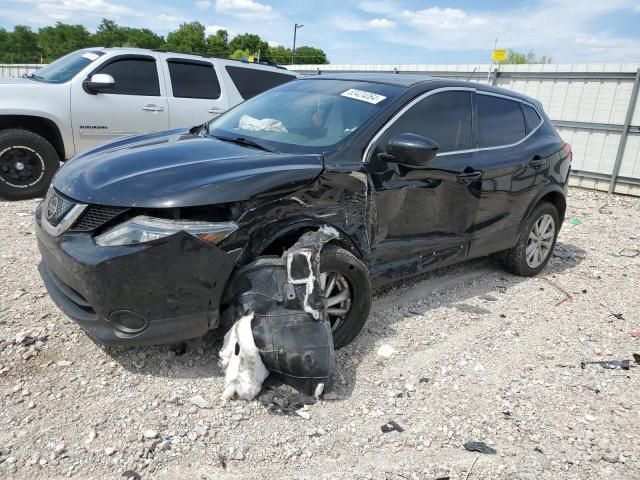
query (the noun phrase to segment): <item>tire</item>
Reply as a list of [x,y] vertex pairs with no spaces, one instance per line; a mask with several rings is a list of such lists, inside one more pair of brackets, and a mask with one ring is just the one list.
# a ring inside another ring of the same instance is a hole
[[[522,226],[518,236],[518,240],[515,246],[506,252],[503,262],[507,271],[516,275],[526,277],[534,276],[543,270],[553,254],[560,226],[558,211],[552,203],[543,202],[536,206]],[[548,220],[552,221],[553,234],[551,235],[549,227],[543,227]],[[543,248],[540,252],[540,256],[536,255],[538,251],[532,244],[542,244]],[[533,230],[537,223],[539,236]],[[530,239],[530,235],[543,240]],[[527,259],[527,247],[531,248]],[[547,250],[548,241],[550,243]],[[542,228],[546,229],[542,232]]]
[[350,295],[349,307],[347,313],[341,317],[337,325],[338,317],[331,315],[332,307],[340,308],[343,304],[329,306],[330,320],[332,320],[332,327],[335,349],[341,348],[352,342],[362,329],[368,317],[371,306],[371,285],[368,271],[365,265],[352,254],[346,250],[336,245],[328,244],[322,249],[320,262],[321,282],[322,288],[329,288],[332,276],[336,278],[335,286],[332,292],[325,292],[329,301],[344,291],[339,291],[339,284],[347,283]]
[[55,173],[58,169],[60,160],[56,151],[48,141],[39,135],[25,129],[7,129],[0,132],[0,197],[9,200],[20,200],[44,196]]

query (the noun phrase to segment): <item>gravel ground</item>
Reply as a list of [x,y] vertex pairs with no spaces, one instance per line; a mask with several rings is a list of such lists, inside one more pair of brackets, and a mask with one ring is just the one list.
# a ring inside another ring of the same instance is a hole
[[[378,293],[368,324],[353,344],[337,353],[337,399],[320,401],[298,416],[271,412],[257,402],[220,403],[223,379],[215,357],[222,340],[214,334],[190,343],[182,356],[175,346],[107,350],[93,343],[75,324],[60,313],[48,297],[36,269],[39,256],[30,221],[37,202],[0,203],[0,230],[2,238],[0,300],[0,478],[50,479],[55,478],[156,478],[165,479],[262,478],[276,473],[278,479],[308,478],[361,479],[468,479],[491,478],[545,479],[640,478],[640,365],[628,371],[603,369],[599,366],[579,367],[582,360],[625,359],[640,351],[640,340],[631,334],[640,331],[640,256],[629,258],[623,248],[640,249],[640,200],[572,189],[568,217],[581,220],[565,223],[554,258],[540,277],[526,280],[506,274],[494,260],[485,259],[467,262]],[[494,448],[498,454],[479,454],[462,448],[467,441],[482,441]],[[382,433],[380,427],[393,419],[405,431]],[[27,335],[40,339],[29,347],[15,344]]]

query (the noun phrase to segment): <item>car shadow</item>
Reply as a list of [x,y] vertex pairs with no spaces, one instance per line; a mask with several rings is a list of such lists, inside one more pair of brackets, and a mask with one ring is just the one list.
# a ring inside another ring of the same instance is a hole
[[[399,281],[376,290],[370,316],[360,335],[348,346],[336,351],[336,373],[334,391],[342,398],[350,397],[356,385],[359,360],[373,350],[377,349],[382,340],[396,336],[396,327],[409,315],[427,315],[430,310],[451,304],[439,296],[430,296],[429,292],[435,289],[445,291],[467,284],[466,288],[458,292],[453,303],[459,311],[478,314],[492,313],[487,308],[464,304],[468,300],[497,290],[507,295],[510,288],[528,279],[507,273],[498,261],[489,257],[466,261],[456,265],[434,270],[408,280]],[[180,343],[142,347],[101,347],[119,365],[131,373],[174,379],[224,377],[224,372],[218,364],[218,353],[222,345],[224,332],[216,329],[203,337]],[[578,265],[585,257],[585,251],[571,244],[558,242],[552,258],[543,272],[546,276],[561,273]],[[379,357],[377,362],[383,370],[386,359]],[[487,276],[491,281],[476,281]]]
[[[459,312],[477,315],[498,315],[502,312],[491,311],[493,301],[486,301],[480,306],[465,303],[473,298],[484,297],[489,300],[497,294],[508,295],[511,288],[530,279],[507,273],[499,260],[487,257],[466,261],[453,266],[434,270],[409,280],[394,283],[374,292],[374,300],[369,319],[359,336],[349,345],[336,352],[336,380],[334,389],[340,398],[350,397],[357,384],[358,368],[359,361],[384,343],[391,343],[392,338],[397,335],[397,328],[405,318],[416,315],[426,316],[432,310],[443,307],[452,306]],[[573,268],[580,264],[586,256],[586,252],[577,246],[558,241],[552,257],[539,277],[548,278]],[[430,295],[429,292],[436,290],[440,292],[450,291],[464,284],[464,289],[458,289],[453,297],[442,295]],[[376,355],[376,363],[382,372],[385,368],[387,359]]]

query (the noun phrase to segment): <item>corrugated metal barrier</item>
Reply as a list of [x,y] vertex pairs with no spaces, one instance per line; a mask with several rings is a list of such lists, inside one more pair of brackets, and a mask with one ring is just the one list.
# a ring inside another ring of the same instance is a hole
[[[640,196],[640,101],[638,93],[640,86],[640,64],[590,64],[502,65],[490,72],[490,65],[436,65],[416,64],[412,65],[296,65],[286,67],[302,74],[310,75],[334,72],[385,72],[401,74],[425,74],[438,77],[477,81],[491,84],[523,93],[539,100],[565,140],[572,145],[574,154],[571,184],[587,188]],[[0,77],[17,77],[36,70],[43,65],[0,65]]]

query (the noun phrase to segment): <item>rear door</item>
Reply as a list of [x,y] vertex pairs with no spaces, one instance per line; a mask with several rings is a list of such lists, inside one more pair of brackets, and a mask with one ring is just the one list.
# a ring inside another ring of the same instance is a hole
[[157,58],[152,55],[122,55],[108,59],[88,75],[102,73],[111,75],[115,81],[115,88],[109,92],[93,94],[85,90],[82,83],[86,78],[78,77],[73,80],[71,90],[71,110],[74,139],[77,152],[121,136],[166,130],[168,126],[168,106]]
[[232,65],[227,65],[225,69],[243,100],[247,100],[265,91],[288,82],[296,79],[296,76],[288,73],[254,67],[247,67]]
[[201,124],[225,112],[229,107],[228,98],[220,81],[213,63],[209,61],[178,58],[168,58],[166,62],[168,99],[170,113],[169,118],[170,128],[177,128],[190,127]]
[[[473,89],[447,89],[428,93],[403,109],[395,121],[375,141],[368,167],[371,181],[377,221],[374,227],[373,251],[376,261],[376,270],[385,271],[391,264],[395,272],[387,274],[395,278],[410,275],[426,268],[453,262],[464,258],[478,208],[482,172],[478,168],[474,146],[475,140],[473,120]],[[390,139],[401,133],[411,133],[430,138],[440,144],[439,152],[433,162],[424,166],[403,165],[387,159],[386,146]]]
[[478,158],[483,171],[481,196],[470,254],[474,256],[482,255],[511,247],[524,212],[548,177],[548,166],[543,154],[538,149],[540,145],[528,140],[541,123],[541,119],[533,106],[517,99],[495,93],[478,91],[476,97],[478,125]]

